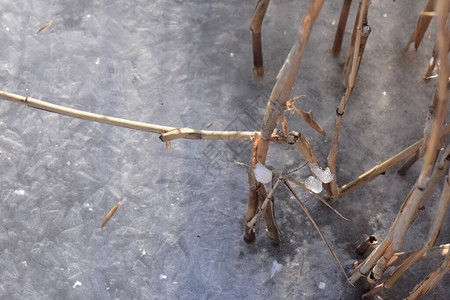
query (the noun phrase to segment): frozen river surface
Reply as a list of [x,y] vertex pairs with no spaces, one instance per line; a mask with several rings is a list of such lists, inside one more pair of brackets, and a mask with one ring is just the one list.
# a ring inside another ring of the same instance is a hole
[[[232,161],[250,162],[250,142],[176,140],[168,152],[156,135],[66,117],[3,101],[0,105],[0,299],[355,299],[361,292],[348,284],[315,230],[293,198],[282,187],[275,193],[277,221],[283,234],[280,248],[273,248],[263,229],[258,229],[257,241],[249,246],[242,241],[243,218],[247,199],[247,170]],[[216,130],[259,130],[265,107],[276,77],[295,38],[308,1],[271,1],[263,27],[263,44],[266,73],[262,80],[252,74],[251,40],[249,21],[256,1],[122,1],[0,1],[0,68],[1,90],[87,111],[161,125]],[[433,47],[435,22],[431,26],[419,51],[402,52],[425,1],[374,1],[368,16],[372,29],[355,88],[347,108],[341,133],[338,166],[339,183],[343,185],[421,138],[428,105],[434,92],[435,82],[421,80]],[[370,233],[383,238],[420,170],[421,161],[403,177],[398,176],[395,168],[333,204],[349,221],[342,220],[304,191],[298,191],[340,259],[347,269],[357,257],[354,248]],[[355,14],[352,8],[341,56],[333,59],[330,51],[342,1],[327,1],[318,19],[307,48],[292,96],[305,95],[298,103],[298,107],[312,112],[330,137],[332,132],[336,107],[343,93],[341,71]],[[401,299],[441,262],[417,263],[393,288],[380,295],[385,299]],[[289,146],[275,146],[270,149],[267,167],[287,170],[305,163],[298,150]],[[408,235],[404,250],[415,250],[426,237],[431,215],[443,182]],[[331,141],[310,130],[296,115],[288,115],[289,127],[306,135],[317,152],[320,163],[325,164]],[[450,282],[448,275],[423,299],[448,299]],[[107,212],[120,200],[122,204],[104,229],[98,228]],[[449,243],[449,230],[441,234],[437,244]],[[295,176],[301,181],[311,175],[305,168]],[[305,256],[302,278],[298,279],[299,264]],[[36,30],[50,21],[51,25],[36,35]],[[442,228],[449,228],[449,218]]]

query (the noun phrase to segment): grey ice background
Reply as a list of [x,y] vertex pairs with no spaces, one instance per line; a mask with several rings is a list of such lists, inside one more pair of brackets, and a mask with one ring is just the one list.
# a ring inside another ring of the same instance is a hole
[[[249,142],[198,141],[176,140],[168,152],[155,135],[78,120],[32,109],[16,104],[0,102],[0,299],[355,299],[360,291],[348,285],[317,234],[293,198],[283,188],[276,192],[276,215],[283,234],[281,247],[273,248],[262,230],[255,244],[247,246],[242,240],[243,216],[246,204],[247,182],[246,170],[232,161],[249,162],[250,150]],[[203,128],[212,121],[211,130],[258,130],[276,76],[292,44],[308,1],[271,1],[263,27],[263,43],[266,74],[262,81],[253,76],[249,24],[255,1],[12,1],[0,0],[0,77],[3,90],[93,112],[169,126]],[[418,52],[401,52],[426,1],[373,1],[369,15],[372,30],[354,91],[349,102],[341,132],[338,165],[339,183],[343,184],[421,138],[426,111],[434,91],[435,81],[425,83],[422,79],[434,40],[434,21]],[[402,178],[393,169],[333,205],[352,221],[343,221],[306,193],[298,191],[342,262],[348,267],[357,257],[353,248],[369,234],[384,236],[420,170],[419,163]],[[298,105],[305,110],[311,110],[330,136],[332,132],[335,108],[343,92],[340,75],[355,14],[353,6],[340,58],[333,58],[330,53],[335,27],[331,22],[339,16],[341,1],[327,1],[311,36],[292,95],[306,95]],[[415,265],[391,290],[380,295],[385,299],[401,299],[440,262],[434,261]],[[268,167],[287,170],[305,162],[297,150],[288,146],[275,146],[270,149]],[[331,141],[313,132],[296,116],[288,116],[290,129],[305,133],[318,153],[320,163],[325,163]],[[405,250],[414,250],[426,236],[432,209],[427,209],[408,234]],[[447,299],[450,284],[448,275],[425,299]],[[102,231],[98,227],[106,214],[118,200],[124,203]],[[306,258],[301,281],[296,277],[303,254]],[[271,278],[273,261],[282,264],[282,269]],[[438,243],[449,242],[448,230],[441,234]],[[435,207],[439,192],[434,193],[427,207]],[[49,21],[53,24],[36,36],[36,30]],[[310,175],[305,170],[298,175],[299,180]]]

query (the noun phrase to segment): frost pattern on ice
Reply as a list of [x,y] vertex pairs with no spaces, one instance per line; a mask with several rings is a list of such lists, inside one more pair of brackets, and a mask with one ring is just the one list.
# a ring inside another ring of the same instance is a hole
[[272,266],[271,270],[271,274],[270,278],[273,278],[276,273],[282,270],[283,265],[278,263],[276,260],[274,260]]
[[270,182],[272,178],[272,172],[263,165],[261,163],[257,163],[254,170],[255,176],[257,181],[265,184]]
[[315,193],[320,193],[322,190],[322,182],[314,177],[315,176],[309,176],[305,181],[305,183],[304,183],[306,187]]
[[330,170],[328,167],[323,170],[315,164],[311,163],[310,165],[309,163],[309,167],[312,172],[316,177],[318,179],[322,182],[324,183],[328,183],[332,181],[333,179],[333,175],[332,175]]

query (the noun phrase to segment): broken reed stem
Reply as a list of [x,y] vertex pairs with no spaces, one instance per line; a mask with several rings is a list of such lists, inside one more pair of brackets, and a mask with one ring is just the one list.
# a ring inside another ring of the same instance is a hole
[[437,238],[439,234],[446,215],[450,200],[450,185],[449,178],[450,177],[446,176],[440,200],[439,205],[436,211],[436,216],[432,219],[433,223],[429,231],[428,235],[427,240],[420,249],[416,251],[403,262],[392,274],[384,283],[385,288],[391,288],[400,277],[407,270],[423,256],[425,252],[435,245]]
[[[445,257],[449,252],[450,254],[450,244],[444,244],[439,246],[430,248],[420,257],[420,261],[424,261]],[[411,251],[407,252],[401,252],[395,253],[392,257],[388,262],[386,266],[386,268],[388,268],[392,266],[398,266],[405,262],[409,257],[415,253],[415,251]]]
[[346,278],[348,282],[350,280],[349,279],[343,267],[338,258],[328,243],[325,237],[322,233],[320,229],[310,214],[308,209],[307,208],[300,199],[290,185],[286,180],[282,180],[285,185],[300,205],[303,210],[319,234],[325,244],[344,275]]
[[342,117],[345,111],[345,107],[355,83],[357,73],[368,36],[370,33],[370,28],[367,24],[367,15],[370,2],[369,0],[362,0],[358,11],[357,22],[355,25],[354,33],[356,32],[354,43],[355,46],[351,63],[351,70],[345,83],[346,85],[346,90],[336,111],[335,126],[333,134],[332,145],[328,157],[328,166],[334,178],[332,182],[330,182],[331,196],[332,199],[337,199],[339,191],[337,184],[336,167],[336,160],[338,152],[338,139]]
[[341,11],[338,25],[336,30],[334,42],[333,41],[332,53],[334,56],[338,56],[340,54],[342,42],[348,17],[352,1],[353,0],[344,0],[343,3]]
[[251,19],[250,29],[252,33],[252,46],[253,50],[254,72],[257,76],[261,76],[264,74],[263,63],[262,45],[261,36],[261,30],[263,21],[267,8],[269,4],[270,0],[257,0],[256,6],[253,15]]
[[[427,14],[423,14],[421,13],[416,25],[415,29],[410,38],[404,50],[405,51],[407,51],[410,45],[414,42],[415,50],[417,50],[431,21],[433,16],[431,16]],[[429,0],[425,7],[424,12],[433,12],[435,4],[435,0]]]
[[[365,184],[371,181],[381,174],[399,163],[415,153],[418,152],[419,148],[422,146],[424,139],[422,139],[390,158],[384,162],[374,167],[373,168],[352,181],[344,185],[339,189],[338,199],[349,193],[355,190]],[[450,132],[450,126],[447,124],[442,131],[440,136],[444,136]]]
[[[161,134],[160,138],[164,143],[172,140],[181,138],[197,140],[252,140],[255,136],[255,131],[217,131],[199,130],[187,128],[179,128],[157,125],[97,114],[70,108],[35,99],[1,91],[0,92],[0,99],[22,104],[26,105],[30,107],[64,115],[80,119],[121,127],[148,132]],[[271,142],[294,144],[299,133],[295,132],[291,132],[287,138],[274,134],[270,138]]]
[[[270,142],[278,121],[284,113],[287,102],[300,66],[300,64],[310,33],[325,0],[311,0],[308,10],[299,29],[298,36],[293,46],[290,51],[286,60],[278,75],[277,81],[273,89],[268,102],[261,128],[261,137],[254,155],[255,163],[259,162],[264,165],[266,160]],[[249,200],[248,204],[253,204],[250,199],[255,197],[255,191],[252,187],[253,183],[249,181],[250,188],[249,191]],[[247,213],[253,211],[254,207],[247,207],[247,212],[246,217],[251,217],[250,219],[246,219],[247,222],[254,216]],[[260,199],[262,195],[257,190],[256,192]],[[264,188],[262,184],[258,183]],[[245,240],[245,232],[244,237]]]
[[421,282],[416,286],[410,294],[411,295],[405,299],[408,300],[414,300],[420,298],[431,290],[446,274],[450,269],[450,253],[448,253],[445,258],[443,262],[435,271],[430,274]]
[[439,0],[438,5],[436,10],[438,14],[437,31],[437,41],[440,64],[440,71],[437,86],[437,91],[438,93],[435,114],[435,118],[432,124],[431,131],[429,137],[429,143],[427,143],[422,171],[419,177],[418,182],[419,187],[424,187],[426,179],[431,175],[439,150],[439,145],[440,135],[442,128],[445,123],[446,119],[448,103],[448,85],[449,71],[448,60],[449,44],[447,28],[448,10],[449,5],[448,0]]
[[247,227],[252,228],[253,228],[255,224],[257,221],[266,210],[273,195],[273,193],[278,186],[281,180],[279,179],[277,179],[275,183],[271,188],[260,208],[258,211],[248,223],[247,221]]

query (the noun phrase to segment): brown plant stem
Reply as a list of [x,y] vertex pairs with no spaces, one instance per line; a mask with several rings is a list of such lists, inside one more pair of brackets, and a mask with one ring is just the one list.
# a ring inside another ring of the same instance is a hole
[[[425,261],[428,260],[444,257],[449,253],[450,253],[450,244],[444,244],[439,246],[428,249],[420,259]],[[405,262],[409,257],[415,253],[415,251],[410,251],[408,252],[401,252],[395,253],[391,259],[387,262],[386,268],[388,268],[392,266],[398,266]]]
[[261,76],[264,74],[263,63],[262,45],[261,36],[261,30],[263,21],[267,8],[269,4],[270,0],[257,0],[256,6],[253,15],[251,19],[250,29],[252,33],[252,44],[253,50],[254,72],[256,75]]
[[345,107],[355,83],[357,73],[368,36],[370,32],[370,28],[367,24],[367,14],[370,1],[368,0],[362,0],[358,11],[357,20],[355,24],[354,33],[355,36],[354,45],[358,45],[354,49],[351,61],[351,70],[345,83],[346,85],[346,90],[344,95],[341,100],[340,104],[336,111],[335,124],[332,141],[332,145],[328,157],[328,165],[334,178],[332,182],[330,182],[331,197],[334,201],[338,196],[339,190],[337,185],[336,166],[336,160],[338,152],[338,140],[341,122],[345,109]]
[[443,262],[435,271],[430,274],[420,283],[416,286],[410,294],[411,295],[405,299],[408,300],[413,300],[418,299],[427,293],[449,272],[450,268],[450,253],[448,253],[445,258]]
[[[279,73],[277,80],[269,99],[261,128],[261,137],[255,155],[255,163],[258,162],[265,164],[271,138],[278,121],[284,112],[287,102],[300,66],[300,64],[310,33],[325,0],[312,0],[298,32],[298,37],[293,45],[283,66]],[[252,192],[252,183],[249,181],[250,188],[249,199],[254,197],[254,192]],[[247,207],[247,212],[253,211],[253,207]],[[251,214],[246,214],[246,217],[250,217]]]
[[[178,128],[158,125],[134,121],[108,116],[88,112],[69,108],[36,99],[2,91],[0,91],[0,99],[7,100],[12,102],[26,105],[30,107],[46,111],[60,114],[80,119],[121,127],[148,132],[157,133],[161,134],[160,139],[164,142],[168,142],[172,140],[181,138],[197,140],[250,140],[254,139],[256,131],[217,131],[199,130],[187,128]],[[295,144],[300,134],[297,132],[290,132],[288,137],[281,136],[275,133],[269,138],[272,142],[284,144]]]
[[[374,167],[373,168],[352,181],[342,186],[339,190],[339,198],[355,190],[365,184],[369,182],[381,174],[417,152],[423,143],[424,139],[422,139],[390,158],[384,162]],[[440,136],[442,137],[449,133],[450,133],[450,125],[446,124],[443,128]]]
[[[417,50],[431,21],[432,20],[432,16],[421,14],[417,22],[415,29],[410,38],[404,50],[404,51],[408,50],[409,46],[414,42],[415,49]],[[435,4],[435,0],[429,0],[424,10],[426,12],[432,12],[434,9]]]
[[332,53],[334,56],[338,56],[340,54],[342,42],[348,17],[352,1],[353,0],[344,0],[343,3],[337,28],[336,30],[334,42],[333,41]]
[[[420,249],[416,250],[405,259],[401,264],[385,281],[385,282],[364,295],[364,296],[368,297],[372,297],[385,289],[391,288],[395,283],[411,266],[422,258],[425,253],[433,247],[441,230],[442,225],[444,221],[448,208],[450,200],[450,183],[448,175],[445,179],[444,186],[441,197],[438,209],[436,211],[436,215],[433,219],[433,223],[429,231],[428,235],[427,240]],[[388,263],[385,268],[388,269]]]

